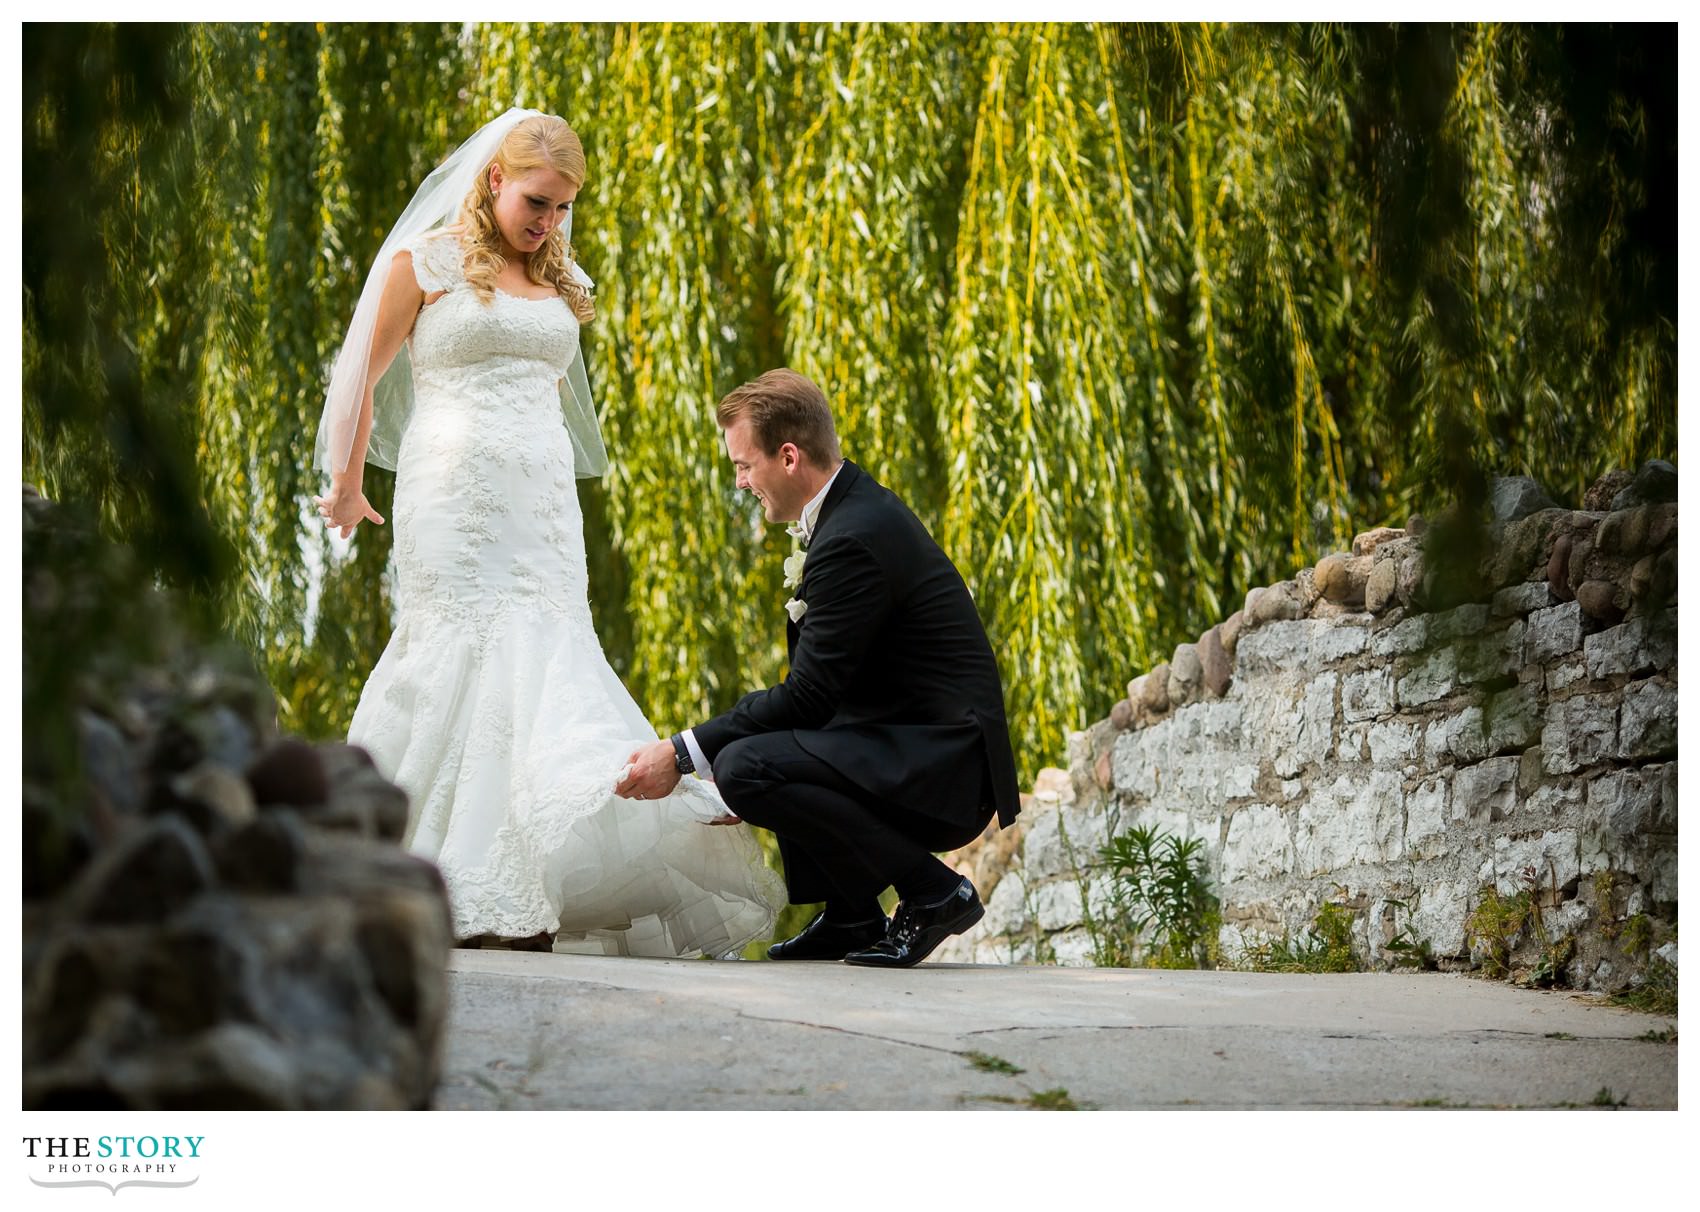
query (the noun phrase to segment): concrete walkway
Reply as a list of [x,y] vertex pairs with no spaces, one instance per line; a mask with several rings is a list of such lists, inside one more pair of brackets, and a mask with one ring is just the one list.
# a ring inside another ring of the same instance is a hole
[[828,963],[787,964],[669,960],[462,950],[450,959],[451,1018],[436,1105],[442,1109],[694,1109],[699,1110],[1311,1108],[1677,1106],[1677,1045],[1639,1037],[1676,1028],[1675,1021],[1612,1007],[1589,995],[1523,990],[1475,978],[1437,974],[1290,975],[925,964],[913,970],[881,972]]

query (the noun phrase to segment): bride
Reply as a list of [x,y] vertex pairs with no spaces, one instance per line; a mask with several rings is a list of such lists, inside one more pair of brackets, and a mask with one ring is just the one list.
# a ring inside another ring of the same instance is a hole
[[395,468],[395,624],[392,636],[363,691],[348,733],[411,798],[405,846],[441,867],[462,946],[503,941],[519,949],[590,947],[628,954],[725,956],[769,934],[784,892],[746,827],[730,817],[711,784],[689,778],[669,797],[639,803],[612,795],[624,759],[656,733],[607,663],[589,615],[583,523],[574,478],[603,474],[607,463],[579,352],[579,326],[594,317],[590,280],[575,263],[570,240],[572,205],[587,171],[579,138],[560,117],[514,108],[478,131],[429,176],[379,251],[331,377],[315,455],[333,487],[315,502],[327,525],[346,538],[360,522],[383,523],[362,492],[363,464]]

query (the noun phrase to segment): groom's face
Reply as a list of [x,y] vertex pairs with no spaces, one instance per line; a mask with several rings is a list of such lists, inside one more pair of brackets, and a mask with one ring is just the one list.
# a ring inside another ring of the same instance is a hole
[[750,492],[762,503],[766,519],[771,522],[796,521],[810,494],[797,495],[802,485],[800,454],[794,445],[787,443],[771,454],[762,450],[747,419],[740,418],[724,431],[726,449],[736,471],[736,487]]

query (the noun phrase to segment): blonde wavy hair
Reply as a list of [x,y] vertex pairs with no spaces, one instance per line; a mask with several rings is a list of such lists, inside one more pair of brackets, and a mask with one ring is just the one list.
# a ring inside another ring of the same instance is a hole
[[[518,122],[503,140],[493,159],[507,180],[540,168],[552,169],[581,189],[586,177],[586,162],[580,139],[562,118],[541,114]],[[494,211],[495,202],[487,166],[462,204],[457,223],[465,278],[485,304],[492,302],[498,276],[505,263]],[[593,321],[596,309],[588,291],[571,277],[566,266],[577,258],[557,225],[537,251],[527,255],[525,269],[533,284],[553,286],[583,325]]]

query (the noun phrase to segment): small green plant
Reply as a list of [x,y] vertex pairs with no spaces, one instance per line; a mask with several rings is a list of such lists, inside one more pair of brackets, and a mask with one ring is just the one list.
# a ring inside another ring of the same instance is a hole
[[[1351,944],[1351,934],[1355,915],[1351,909],[1338,901],[1328,901],[1319,908],[1307,931],[1296,941],[1289,937],[1248,950],[1247,958],[1254,971],[1290,973],[1336,973],[1361,971],[1361,966]],[[1346,890],[1337,887],[1336,896],[1343,898]]]
[[[1577,948],[1572,936],[1553,940],[1547,932],[1540,905],[1542,893],[1539,871],[1531,866],[1522,869],[1522,888],[1508,897],[1492,885],[1481,888],[1479,904],[1466,921],[1466,934],[1472,946],[1482,945],[1482,974],[1494,978],[1510,978],[1512,951],[1525,931],[1532,933],[1541,948],[1534,967],[1526,973],[1526,982],[1534,987],[1547,988],[1568,983],[1567,970]],[[1596,880],[1596,890],[1609,900],[1612,883]],[[1558,895],[1556,883],[1551,892],[1554,903]]]
[[1044,1110],[1072,1111],[1080,1109],[1070,1096],[1067,1088],[1059,1088],[1033,1093],[1028,1100],[1028,1105],[1035,1109]]
[[1667,1043],[1677,1043],[1678,1033],[1676,1027],[1667,1027],[1662,1029],[1647,1031],[1637,1038],[1644,1042]]
[[1600,921],[1599,933],[1608,939],[1616,938],[1621,928],[1621,924],[1615,912],[1613,898],[1618,882],[1618,872],[1608,868],[1595,873],[1593,880],[1596,912]]
[[[1408,923],[1383,945],[1384,950],[1391,953],[1395,967],[1415,967],[1425,971],[1435,970],[1438,966],[1429,939],[1417,939],[1412,933]],[[1388,900],[1387,905],[1400,910],[1408,910],[1407,904],[1400,900]]]
[[1544,1038],[1562,1040],[1574,1040],[1576,1037],[1572,1033],[1560,1031],[1545,1034]]
[[1385,949],[1393,954],[1395,967],[1411,967],[1432,972],[1438,968],[1438,962],[1433,954],[1431,942],[1426,939],[1416,940],[1403,929],[1384,945]]
[[1620,945],[1625,953],[1632,956],[1645,955],[1650,952],[1654,936],[1654,926],[1652,921],[1645,913],[1636,913],[1623,922],[1621,930],[1621,940]]
[[1466,921],[1466,935],[1472,945],[1479,943],[1485,947],[1482,964],[1484,974],[1491,977],[1509,977],[1511,950],[1522,931],[1528,926],[1531,916],[1538,916],[1530,893],[1526,888],[1509,897],[1501,895],[1494,886],[1488,885],[1481,890],[1479,903]]
[[[1576,952],[1576,941],[1571,935],[1554,940],[1548,935],[1542,910],[1539,873],[1534,867],[1524,867],[1523,872],[1526,898],[1529,906],[1529,924],[1541,947],[1540,955],[1529,977],[1529,983],[1535,987],[1546,988],[1568,984],[1567,969]],[[1560,896],[1556,881],[1556,872],[1548,870],[1552,880],[1550,891],[1550,904],[1557,904]]]
[[1219,898],[1209,889],[1201,839],[1183,839],[1146,826],[1136,826],[1115,836],[1098,853],[1112,875],[1111,908],[1125,921],[1133,936],[1141,940],[1145,966],[1164,968],[1208,968],[1214,966],[1216,942],[1221,923]]
[[1596,1093],[1591,1101],[1591,1105],[1596,1107],[1617,1108],[1627,1105],[1627,1098],[1619,1099],[1615,1097],[1609,1087],[1602,1087]]
[[1548,988],[1566,983],[1565,972],[1575,953],[1575,940],[1571,937],[1566,937],[1555,942],[1549,942],[1544,946],[1530,977],[1530,983],[1537,988]]
[[1001,1057],[975,1050],[971,1050],[962,1054],[975,1069],[985,1072],[992,1072],[1010,1075],[1023,1074],[1024,1069]]
[[958,1096],[961,1102],[982,1102],[1025,1107],[1036,1110],[1070,1111],[1084,1109],[1072,1099],[1066,1088],[1057,1088],[1052,1090],[1030,1093],[1026,1098],[1001,1094],[979,1094]]
[[1612,997],[1613,1003],[1649,1013],[1672,1016],[1678,1013],[1677,970],[1663,959],[1656,956],[1649,961],[1643,982]]

